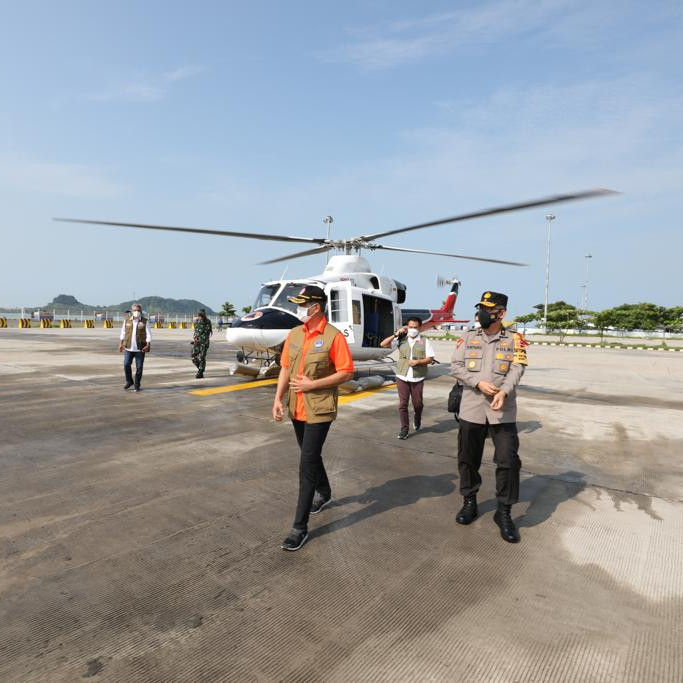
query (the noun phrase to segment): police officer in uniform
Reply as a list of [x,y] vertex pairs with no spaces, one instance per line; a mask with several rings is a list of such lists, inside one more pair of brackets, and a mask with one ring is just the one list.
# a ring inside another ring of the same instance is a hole
[[459,417],[460,425],[458,440],[458,466],[460,481],[460,490],[465,502],[455,518],[458,523],[468,525],[478,516],[476,495],[481,485],[480,468],[487,431],[493,440],[496,484],[497,509],[494,518],[503,539],[511,543],[519,542],[520,537],[511,517],[511,506],[518,501],[521,462],[518,455],[519,442],[516,421],[516,389],[524,373],[527,362],[525,343],[521,335],[510,333],[503,325],[508,299],[504,294],[486,291],[477,305],[477,312],[480,328],[467,332],[458,340],[452,362],[451,373],[464,387]]
[[281,546],[284,550],[296,551],[307,541],[309,515],[321,512],[331,501],[332,492],[322,458],[322,449],[332,421],[336,418],[338,386],[353,376],[353,361],[344,335],[325,319],[326,294],[319,286],[307,285],[295,296],[287,299],[297,305],[297,316],[304,324],[292,329],[284,344],[281,355],[281,367],[272,412],[275,421],[282,421],[284,414],[283,399],[288,391],[288,409],[300,450],[299,483],[298,502],[292,530]]

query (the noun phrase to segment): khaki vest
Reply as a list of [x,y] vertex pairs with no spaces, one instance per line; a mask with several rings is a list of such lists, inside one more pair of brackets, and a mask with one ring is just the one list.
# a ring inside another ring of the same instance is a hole
[[[314,337],[304,359],[303,374],[310,379],[320,379],[334,374],[336,369],[331,360],[329,354],[333,340],[341,332],[328,323],[321,334]],[[337,414],[338,391],[335,387],[303,392],[303,397],[306,414],[306,422],[311,423],[333,422]],[[299,372],[299,367],[305,339],[305,335],[303,325],[292,329],[289,338],[289,365],[291,376],[296,376]],[[296,392],[290,389],[288,404],[290,419],[295,415],[297,397]]]
[[[146,332],[147,318],[140,317],[137,324],[136,335],[137,348],[141,351],[146,344]],[[131,348],[132,344],[132,336],[134,321],[133,317],[127,317],[125,321],[125,327],[124,348]]]
[[[399,354],[398,353],[396,375],[406,376],[410,368],[409,361],[411,358],[411,349],[407,338],[400,343],[398,348]],[[414,343],[412,350],[412,359],[419,360],[426,358],[426,348],[424,339],[420,339]],[[428,367],[425,365],[413,366],[413,376],[415,379],[420,378],[426,378]]]

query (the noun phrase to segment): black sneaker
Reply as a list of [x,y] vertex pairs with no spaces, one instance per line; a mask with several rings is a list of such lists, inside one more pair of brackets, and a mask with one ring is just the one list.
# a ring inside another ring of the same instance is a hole
[[124,386],[124,390],[128,390],[134,384],[131,382],[127,382]]
[[397,437],[399,439],[403,440],[407,439],[409,430],[407,429],[409,428],[402,428]]
[[141,387],[139,386],[135,386],[135,392],[139,392],[141,391]]
[[331,496],[327,498],[316,492],[313,500],[312,505],[310,512],[312,514],[318,514],[326,507],[331,503]]
[[413,425],[414,427],[414,431],[420,431],[421,427],[421,421],[417,420],[415,420]]
[[289,551],[296,551],[302,547],[308,538],[308,532],[296,529],[292,529],[292,530],[288,537],[282,542],[281,549]]

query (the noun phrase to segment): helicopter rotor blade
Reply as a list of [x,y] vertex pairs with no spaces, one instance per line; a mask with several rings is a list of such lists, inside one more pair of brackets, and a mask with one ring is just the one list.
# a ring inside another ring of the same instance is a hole
[[496,207],[420,224],[363,236],[359,239],[370,241],[383,237],[435,226],[488,216],[506,213],[531,208],[578,200],[619,194],[618,192],[607,189],[599,188],[586,191],[551,196],[539,199]]
[[332,245],[326,245],[308,250],[298,252],[285,256],[261,262],[256,265],[266,265],[311,255],[324,253],[334,248]]
[[416,249],[394,247],[383,245],[374,244],[367,247],[373,250],[378,249],[401,252],[416,253],[449,257],[461,259],[478,261],[516,266],[526,266],[529,264],[523,263],[489,258],[469,256],[449,253],[435,252]]
[[80,219],[64,218],[53,218],[54,221],[117,227],[136,228],[167,231],[204,234],[233,237],[239,237],[270,241],[297,242],[319,244],[323,244],[327,241],[326,238],[316,238],[298,237],[273,234],[217,230],[209,229],[142,224]]

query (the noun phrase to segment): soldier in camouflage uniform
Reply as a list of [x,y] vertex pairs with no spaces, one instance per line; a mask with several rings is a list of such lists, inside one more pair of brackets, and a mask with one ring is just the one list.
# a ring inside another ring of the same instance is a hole
[[203,377],[206,364],[206,357],[208,352],[212,330],[212,324],[206,315],[205,309],[200,309],[194,325],[194,335],[192,343],[192,347],[191,358],[198,370],[196,377],[198,379]]

